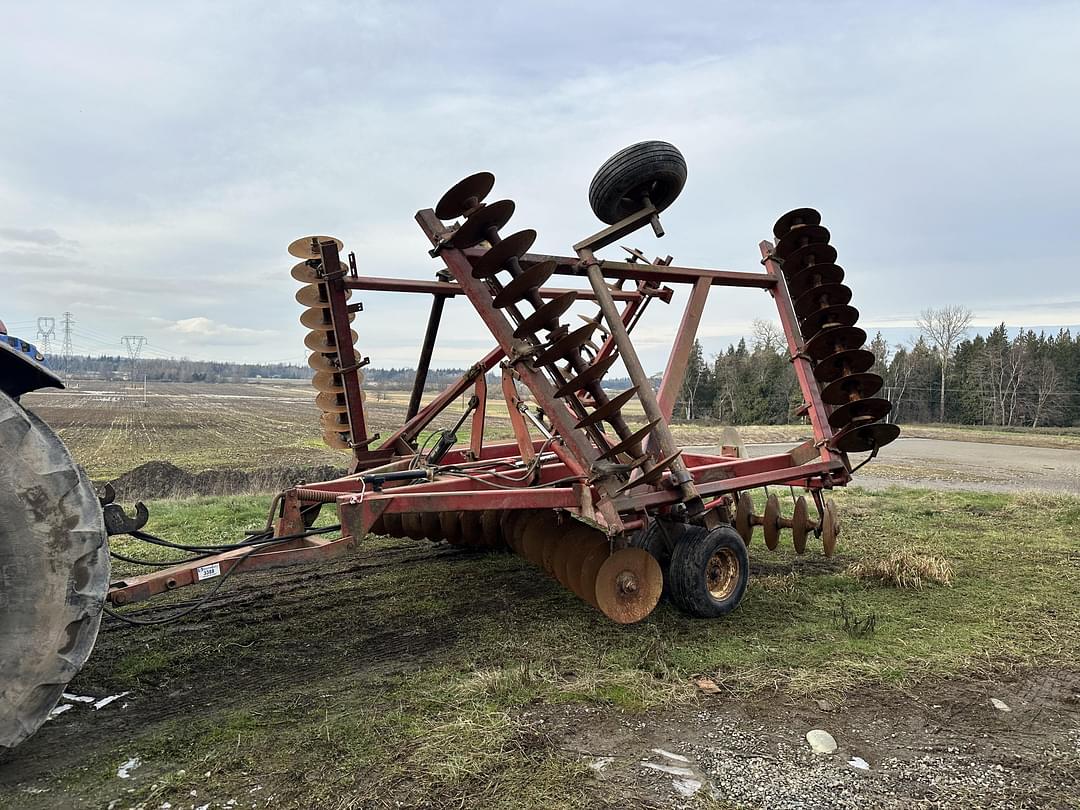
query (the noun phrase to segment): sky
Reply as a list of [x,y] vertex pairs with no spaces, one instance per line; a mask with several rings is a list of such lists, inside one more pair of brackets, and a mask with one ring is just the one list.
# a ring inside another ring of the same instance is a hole
[[[899,342],[909,339],[920,310],[951,304],[968,306],[979,328],[999,323],[1049,329],[1080,324],[1080,56],[1080,3],[568,2],[541,3],[314,2],[300,3],[26,3],[8,6],[0,38],[0,315],[13,333],[33,340],[38,317],[73,313],[75,352],[122,353],[121,335],[146,335],[145,356],[301,363],[306,357],[287,244],[312,233],[338,236],[366,275],[432,278],[438,267],[413,217],[464,175],[487,169],[498,177],[491,200],[507,196],[518,203],[511,229],[536,228],[538,251],[568,255],[572,244],[602,227],[587,205],[588,181],[608,155],[638,140],[674,142],[688,161],[688,185],[662,219],[668,235],[658,242],[647,229],[624,240],[651,255],[672,255],[683,265],[759,271],[757,247],[781,212],[804,205],[820,209],[866,327]],[[430,301],[424,296],[362,293],[358,348],[377,367],[414,365]],[[772,300],[762,291],[714,288],[699,333],[707,355],[748,334],[754,318],[776,318]],[[468,366],[494,344],[463,297],[449,302],[435,366]],[[653,304],[634,335],[647,370],[661,370],[686,298],[681,290],[670,305]]]

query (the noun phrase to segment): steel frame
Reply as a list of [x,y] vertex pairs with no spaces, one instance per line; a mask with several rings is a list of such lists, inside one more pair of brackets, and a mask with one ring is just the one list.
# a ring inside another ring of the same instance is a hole
[[[523,265],[552,260],[557,275],[589,280],[589,288],[540,288],[538,297],[549,300],[574,289],[578,300],[598,303],[608,332],[596,360],[618,352],[637,388],[647,419],[660,419],[646,446],[649,459],[640,469],[613,473],[599,461],[600,452],[576,424],[585,414],[577,400],[559,398],[551,375],[526,363],[537,347],[515,335],[512,323],[493,305],[489,283],[472,277],[472,264],[486,252],[485,248],[456,249],[447,243],[453,232],[427,208],[416,213],[417,222],[444,264],[433,281],[360,276],[350,255],[350,270],[326,275],[326,283],[353,438],[352,463],[346,477],[290,489],[277,501],[276,537],[305,531],[301,508],[333,503],[341,522],[341,536],[335,540],[308,538],[250,552],[248,547],[113,583],[108,599],[118,606],[198,582],[195,570],[211,563],[248,570],[311,562],[351,551],[385,513],[557,509],[606,532],[615,547],[624,545],[629,533],[665,512],[694,517],[710,525],[729,521],[733,497],[744,490],[769,485],[796,485],[809,489],[822,515],[821,490],[847,484],[852,470],[846,455],[833,449],[827,408],[807,357],[787,286],[767,240],[759,244],[764,272],[680,267],[669,258],[649,262],[636,250],[628,261],[599,260],[594,252],[656,219],[656,210],[648,208],[576,244],[574,256],[527,253],[520,258]],[[667,428],[709,293],[715,286],[766,290],[775,302],[813,432],[814,439],[788,452],[753,458],[679,451]],[[345,303],[349,290],[431,295],[433,301],[406,421],[375,450],[370,447],[379,435],[369,436],[356,370],[368,361],[353,352],[348,315],[361,307]],[[496,346],[425,406],[420,403],[446,300],[465,295],[493,335]],[[655,392],[638,359],[629,336],[644,310],[654,298],[669,304],[676,284],[690,290],[659,388]],[[409,469],[417,462],[419,433],[453,402],[471,390],[478,398],[469,445],[452,449],[419,480],[395,480],[385,475]],[[501,394],[508,410],[514,441],[484,443],[486,375],[501,365]],[[339,268],[338,246],[333,241],[321,243],[323,267]],[[520,398],[517,385],[525,385],[547,422],[540,422]],[[532,476],[511,489],[505,485],[505,472],[533,470]],[[647,477],[659,456],[675,458],[651,480]],[[469,478],[447,471],[451,466],[468,472]]]

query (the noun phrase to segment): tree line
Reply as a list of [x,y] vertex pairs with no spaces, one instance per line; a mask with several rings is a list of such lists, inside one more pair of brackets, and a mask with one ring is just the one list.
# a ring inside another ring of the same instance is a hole
[[[918,337],[907,344],[890,345],[879,332],[867,347],[876,356],[873,371],[885,381],[880,395],[894,404],[888,420],[909,423],[935,422],[1000,426],[1068,426],[1080,424],[1080,335],[1074,337],[1067,328],[1053,334],[1028,330],[1010,330],[1003,322],[984,336],[968,337],[972,314],[962,307],[950,307],[925,311],[918,321]],[[726,424],[783,424],[798,420],[796,413],[803,403],[783,334],[775,325],[759,321],[754,323],[752,341],[742,340],[707,360],[699,343],[694,344],[674,416],[687,421],[713,420]]]

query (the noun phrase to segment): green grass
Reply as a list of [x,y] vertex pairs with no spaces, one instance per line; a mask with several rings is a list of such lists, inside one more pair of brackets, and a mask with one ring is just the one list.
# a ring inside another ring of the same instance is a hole
[[[129,785],[131,801],[186,803],[191,789],[208,798],[271,798],[278,807],[367,807],[400,802],[402,806],[523,808],[602,807],[619,802],[561,742],[576,726],[607,717],[678,711],[700,699],[690,677],[707,674],[733,697],[767,689],[843,700],[844,691],[862,685],[906,685],[937,677],[998,674],[1010,668],[1074,665],[1080,650],[1080,499],[1059,496],[855,490],[838,494],[843,528],[838,558],[764,551],[758,532],[750,557],[757,571],[739,608],[724,620],[693,620],[664,604],[637,626],[616,626],[513,555],[454,554],[306,581],[299,592],[275,592],[276,576],[263,577],[266,598],[190,620],[194,633],[164,628],[108,633],[74,687],[91,693],[133,687],[144,713],[127,722],[122,739],[103,735],[63,778],[63,794],[108,803],[116,764],[137,752],[147,764]],[[150,531],[200,542],[227,540],[264,522],[267,498],[154,502]],[[847,573],[849,563],[908,548],[945,558],[953,568],[952,586],[925,584],[919,591],[859,580]],[[408,541],[372,539],[364,544],[372,562],[411,547]],[[875,631],[868,635],[851,634],[839,619],[841,609],[860,618],[875,616]],[[23,796],[0,794],[0,806],[35,806]],[[174,710],[157,715],[146,707],[175,705]]]

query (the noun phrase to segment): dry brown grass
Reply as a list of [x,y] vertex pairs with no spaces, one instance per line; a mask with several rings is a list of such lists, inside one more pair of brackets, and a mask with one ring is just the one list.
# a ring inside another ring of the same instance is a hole
[[852,564],[847,570],[848,574],[862,580],[876,581],[899,588],[920,589],[927,583],[932,583],[948,586],[952,584],[953,570],[951,565],[944,557],[916,550],[902,549],[890,553],[884,557],[868,559]]

